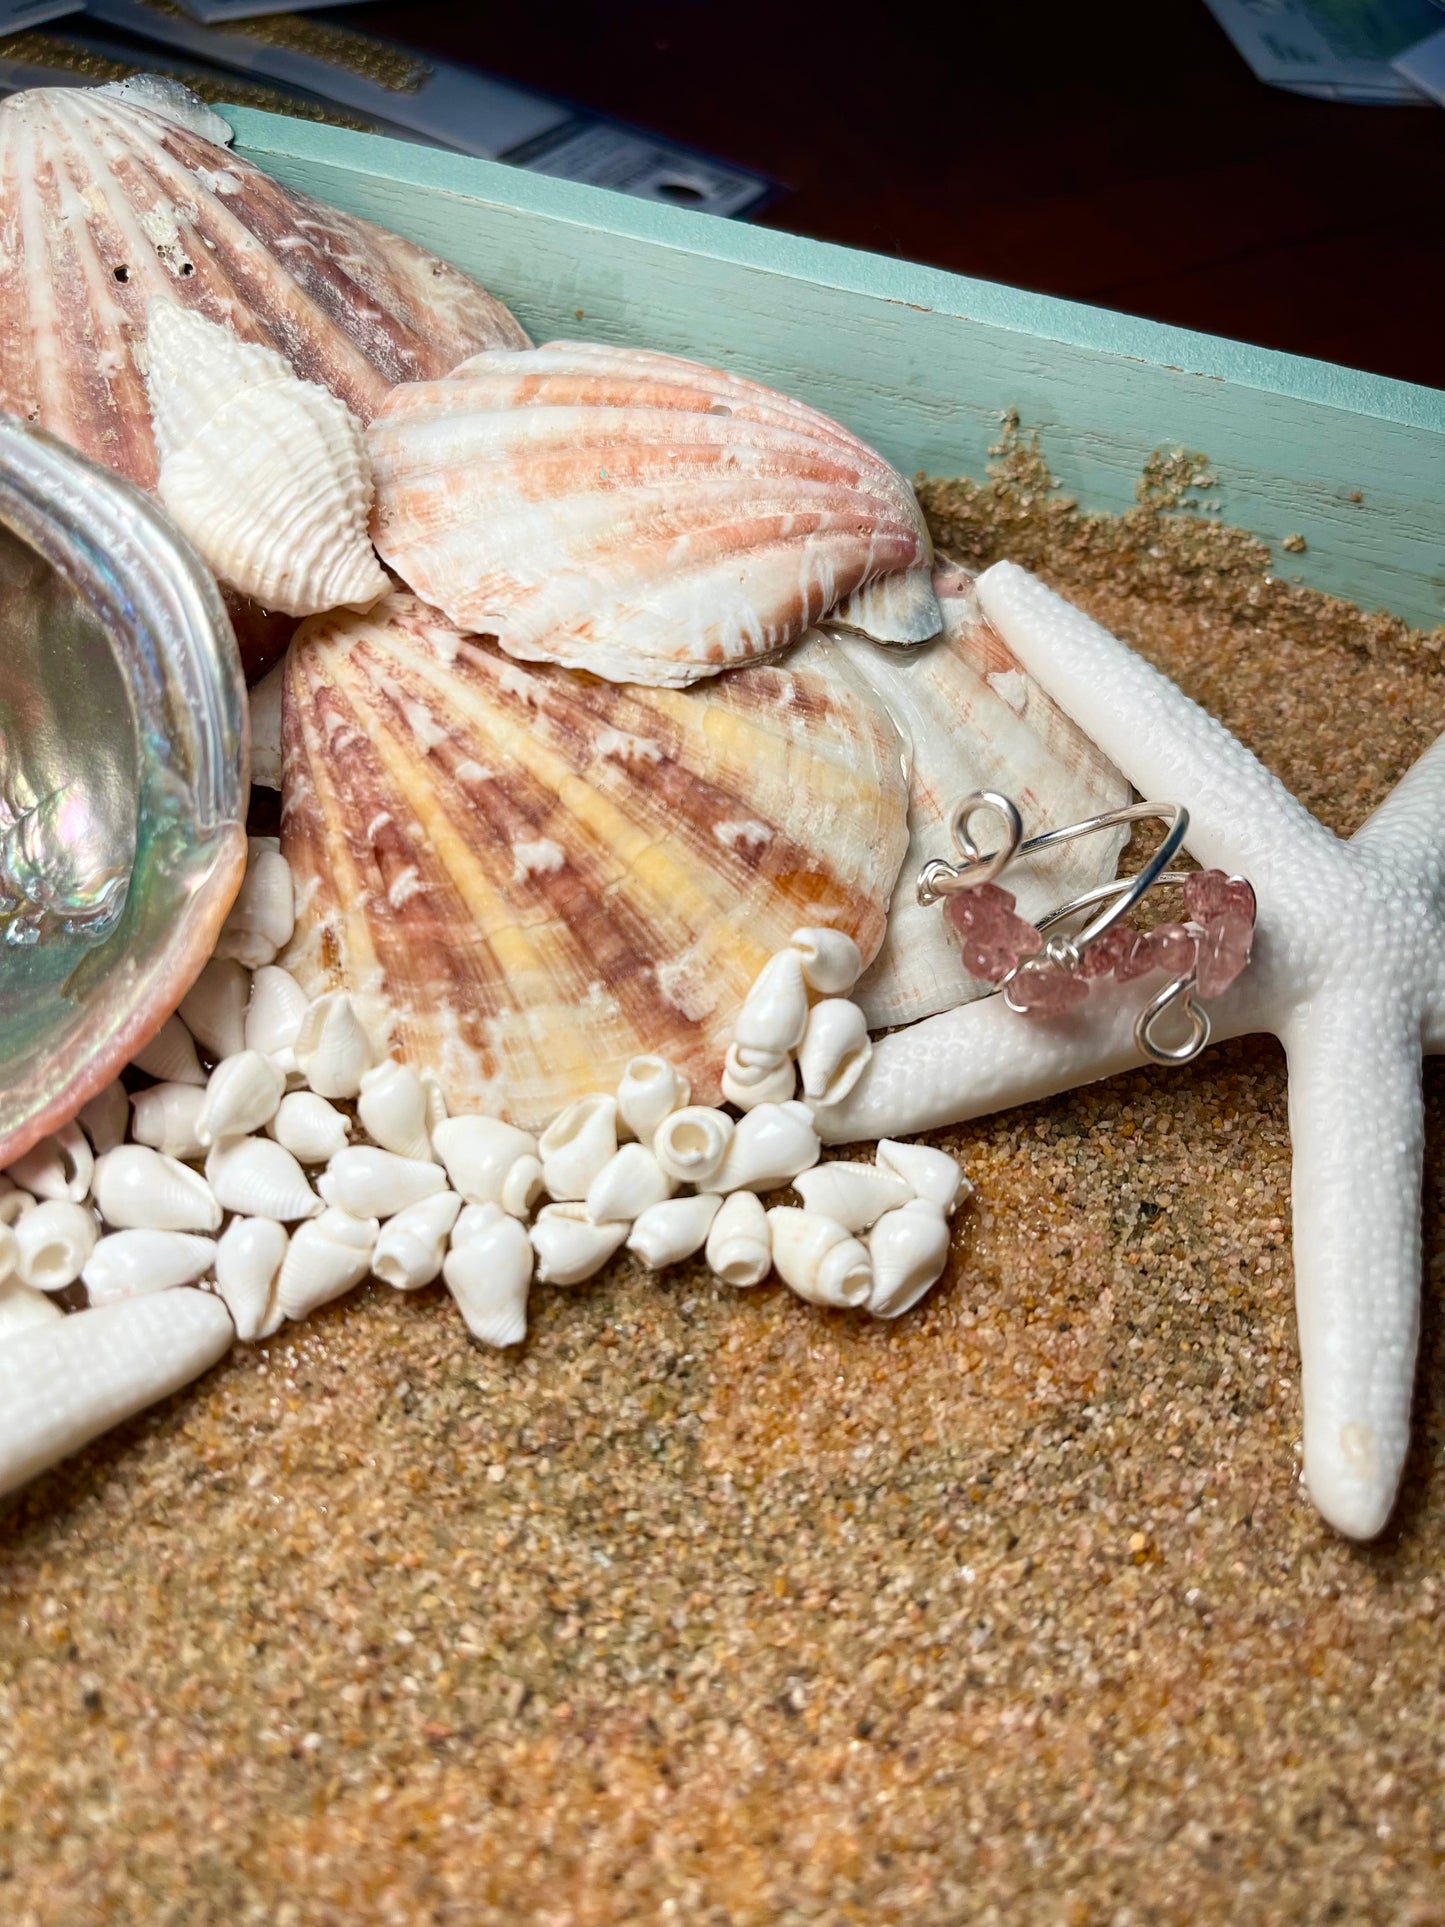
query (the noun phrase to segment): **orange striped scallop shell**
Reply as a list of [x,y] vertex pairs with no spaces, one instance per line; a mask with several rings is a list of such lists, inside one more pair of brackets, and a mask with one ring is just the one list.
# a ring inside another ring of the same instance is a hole
[[455,629],[414,597],[396,594],[365,615],[333,614],[305,622],[290,651],[284,701],[283,847],[298,880],[298,936],[284,961],[312,995],[339,986],[353,992],[376,1042],[439,1074],[452,1110],[487,1112],[535,1129],[576,1096],[613,1087],[631,1055],[660,1051],[690,1076],[696,1101],[717,1102],[722,1059],[741,999],[759,968],[800,924],[832,923],[854,935],[867,959],[878,949],[907,835],[907,760],[893,723],[841,657],[800,668],[756,664],[691,691],[621,686],[553,666],[527,667]]
[[916,642],[938,632],[942,620],[930,587],[930,540],[911,488],[876,452],[828,417],[755,382],[652,351],[557,342],[531,351],[486,350],[443,379],[401,386],[385,401],[368,434],[376,490],[372,537],[384,560],[421,596],[466,630],[492,635],[516,658],[562,662],[615,681],[682,685],[780,649],[832,612],[885,640]]

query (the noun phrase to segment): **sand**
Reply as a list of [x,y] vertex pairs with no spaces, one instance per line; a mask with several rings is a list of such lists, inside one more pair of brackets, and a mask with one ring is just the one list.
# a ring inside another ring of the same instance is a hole
[[[624,1263],[591,1287],[537,1291],[532,1337],[516,1357],[481,1352],[436,1290],[405,1300],[377,1286],[284,1333],[33,1486],[4,1517],[0,1570],[0,1918],[10,1927],[407,1924],[736,1927],[855,1922],[1143,1927],[1168,1923],[1445,1923],[1445,1340],[1437,1291],[1428,1293],[1413,1453],[1395,1523],[1372,1549],[1334,1538],[1300,1492],[1285,1080],[1277,1046],[1245,1040],[1180,1073],[1149,1071],[941,1136],[978,1185],[945,1286],[896,1327],[815,1311],[778,1289],[733,1294],[695,1266],[655,1282]],[[1207,702],[1331,825],[1349,831],[1445,723],[1440,642],[1270,579],[1267,553],[1201,515],[1169,519],[1191,464],[1163,464],[1131,517],[1085,518],[1047,494],[1039,464],[1013,435],[994,482],[924,491],[939,537],[974,563],[1007,552],[1043,571]],[[1431,1286],[1444,1268],[1442,1076],[1431,1068],[1426,1247]]]

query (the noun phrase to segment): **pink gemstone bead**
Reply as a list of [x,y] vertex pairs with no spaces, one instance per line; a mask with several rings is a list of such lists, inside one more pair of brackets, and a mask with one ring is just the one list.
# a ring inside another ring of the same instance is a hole
[[1126,982],[1146,975],[1157,967],[1148,933],[1125,927],[1124,932],[1125,940],[1121,953],[1115,965],[1115,976],[1118,981]]
[[960,937],[964,965],[971,975],[994,983],[1002,980],[1022,958],[1036,954],[1043,944],[1039,930],[1015,913],[1015,899],[1011,893],[993,884],[983,884],[975,888],[949,895],[945,901],[945,918]]
[[1133,933],[1126,925],[1116,924],[1082,951],[1079,966],[1079,975],[1086,979],[1104,978],[1113,973],[1122,957],[1130,950]]
[[1076,973],[1065,970],[1048,959],[1033,958],[1025,962],[1009,985],[1006,994],[1015,1005],[1030,1015],[1049,1017],[1062,1015],[1075,1008],[1087,998],[1088,986]]
[[1252,950],[1253,920],[1237,914],[1208,922],[1199,936],[1197,950],[1197,986],[1199,995],[1205,999],[1216,997],[1226,991],[1247,965]]
[[1186,914],[1196,922],[1207,924],[1228,916],[1247,919],[1252,927],[1256,917],[1256,905],[1253,891],[1247,880],[1227,877],[1221,870],[1204,870],[1192,875],[1184,885],[1183,895]]
[[1228,877],[1216,869],[1192,875],[1184,889],[1186,911],[1202,927],[1197,946],[1197,986],[1201,998],[1216,997],[1229,987],[1247,965],[1251,952],[1256,910],[1254,892],[1246,880]]
[[1183,976],[1195,965],[1195,939],[1183,925],[1178,923],[1167,923],[1157,927],[1148,934],[1147,941],[1155,967],[1175,976]]

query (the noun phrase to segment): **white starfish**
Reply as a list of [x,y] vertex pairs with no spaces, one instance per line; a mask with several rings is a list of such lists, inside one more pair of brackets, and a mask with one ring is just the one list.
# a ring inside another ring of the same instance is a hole
[[[1296,1299],[1303,1377],[1305,1476],[1312,1500],[1340,1532],[1366,1539],[1386,1524],[1405,1457],[1418,1332],[1423,1131],[1421,1053],[1445,1051],[1445,736],[1437,741],[1348,842],[1328,831],[1221,725],[1149,664],[1018,566],[998,563],[977,584],[984,610],[1026,668],[1150,799],[1185,803],[1191,820],[1187,846],[1202,863],[1250,878],[1259,908],[1253,963],[1211,1010],[1215,1037],[1270,1031],[1286,1047],[1292,1144]],[[919,1023],[878,1042],[866,1076],[846,1101],[818,1115],[819,1134],[833,1143],[925,1131],[1107,1077],[1143,1062],[1132,1036],[1141,987],[1105,983],[1069,1018],[1046,1023],[1014,1014],[997,996]]]

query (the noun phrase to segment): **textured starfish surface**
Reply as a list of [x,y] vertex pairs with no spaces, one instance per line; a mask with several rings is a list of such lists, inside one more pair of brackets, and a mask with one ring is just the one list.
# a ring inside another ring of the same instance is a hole
[[[1153,667],[1022,569],[1002,562],[978,578],[983,610],[1026,668],[1149,798],[1185,803],[1192,819],[1186,847],[1203,863],[1250,878],[1259,901],[1254,961],[1210,1010],[1216,1038],[1269,1031],[1283,1042],[1288,1062],[1297,1315],[1303,1379],[1305,1477],[1312,1501],[1340,1532],[1368,1539],[1387,1522],[1406,1453],[1418,1331],[1423,1137],[1422,1054],[1445,1051],[1445,736],[1436,742],[1348,842],[1323,827],[1236,738]],[[1140,1064],[1133,1033],[1139,987],[1107,983],[1069,1016],[1045,1023],[1016,1015],[996,996],[923,1021],[878,1042],[866,1075],[845,1102],[817,1114],[819,1133],[831,1143],[916,1133],[1050,1095]]]

